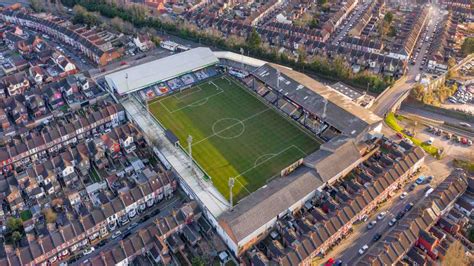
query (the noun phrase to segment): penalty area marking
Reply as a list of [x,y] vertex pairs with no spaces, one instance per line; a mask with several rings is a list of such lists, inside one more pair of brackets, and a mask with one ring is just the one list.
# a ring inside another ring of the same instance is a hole
[[[260,156],[256,159],[253,167],[249,168],[235,177],[234,176],[235,180],[238,180],[238,177],[240,177],[247,173],[247,172],[251,171],[256,168],[265,163],[282,154],[288,150],[292,148],[296,148],[299,151],[306,155],[300,148],[294,145],[291,145],[277,153],[269,154],[265,154]],[[260,162],[258,162],[256,161],[262,158],[262,156],[270,155],[271,155],[271,156]]]
[[216,93],[213,94],[203,98],[197,100],[189,104],[177,109],[171,111],[163,102],[165,100],[169,98],[160,99],[162,100],[158,101],[167,111],[168,113],[172,114],[176,112],[178,112],[189,107],[196,107],[201,106],[208,102],[210,98],[219,95],[225,91],[220,88],[218,88]]
[[[180,100],[189,96],[197,92],[203,91],[199,85],[196,86],[197,89],[195,89],[192,91],[188,93],[184,93],[190,91],[187,89],[184,90],[179,92],[172,95],[175,99]],[[183,94],[181,97],[180,94]]]

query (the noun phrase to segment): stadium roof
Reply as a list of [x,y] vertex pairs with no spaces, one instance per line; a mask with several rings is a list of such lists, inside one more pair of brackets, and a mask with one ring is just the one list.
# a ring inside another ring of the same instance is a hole
[[173,78],[214,64],[218,63],[218,59],[209,48],[199,47],[180,53],[139,65],[128,68],[105,76],[106,81],[110,87],[115,89],[120,94],[124,94],[136,91],[147,87]]
[[261,60],[247,56],[239,54],[233,52],[223,51],[218,51],[213,53],[220,59],[224,59],[242,63],[255,67],[259,67],[267,63],[266,61]]
[[227,211],[218,217],[219,223],[226,231],[235,243],[238,243],[263,226],[271,220],[287,210],[294,204],[320,187],[325,183],[318,174],[312,169],[307,167],[299,167],[294,172],[287,176],[274,179],[267,185],[261,188],[242,200],[234,207],[232,211]]
[[353,138],[338,136],[329,142],[322,145],[321,149],[309,155],[304,159],[305,163],[289,175],[284,177],[275,178],[265,186],[259,189],[242,200],[234,207],[232,211],[227,211],[218,217],[219,222],[225,228],[228,235],[232,238],[235,243],[238,243],[279,215],[292,207],[296,202],[300,201],[311,193],[321,188],[326,184],[334,182],[340,174],[354,167],[361,157]]
[[[345,135],[351,137],[356,137],[368,127],[375,124],[379,123],[382,119],[368,110],[359,106],[348,98],[319,82],[306,75],[287,68],[272,64],[266,64],[255,70],[253,74],[260,80],[274,89],[280,88],[280,93],[284,95],[288,98],[308,111],[322,118],[325,102],[324,98],[327,100],[325,121],[340,131]],[[277,86],[277,71],[280,71],[280,80]]]

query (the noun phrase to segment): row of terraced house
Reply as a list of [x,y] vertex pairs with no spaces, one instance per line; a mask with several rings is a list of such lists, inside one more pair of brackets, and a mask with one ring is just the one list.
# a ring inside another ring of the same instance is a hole
[[78,49],[92,61],[99,65],[105,65],[123,55],[123,48],[114,48],[110,40],[102,38],[94,29],[85,29],[83,26],[73,25],[68,21],[50,15],[44,16],[37,16],[29,14],[25,12],[13,11],[8,10],[0,13],[0,18],[5,21],[30,28],[49,35],[73,47]]
[[87,114],[83,116],[79,116],[73,121],[59,125],[52,129],[34,133],[30,133],[24,136],[22,140],[15,140],[0,148],[0,164],[3,173],[17,167],[21,167],[27,165],[32,161],[36,161],[44,155],[57,151],[60,147],[77,142],[78,139],[82,139],[87,135],[93,134],[99,127],[118,125],[126,120],[125,112],[122,106],[117,104],[109,104],[101,109]]
[[147,180],[137,184],[135,187],[125,192],[119,192],[117,196],[106,203],[80,216],[76,219],[69,219],[62,224],[59,228],[52,231],[47,230],[42,233],[36,238],[28,239],[28,245],[22,248],[18,248],[13,252],[9,252],[7,257],[0,259],[0,264],[6,263],[6,265],[36,265],[56,262],[67,257],[84,246],[95,243],[103,238],[108,236],[110,232],[114,230],[118,224],[123,225],[136,216],[138,212],[141,212],[150,207],[164,198],[171,196],[176,189],[177,184],[175,179],[168,173],[158,173],[154,172]]

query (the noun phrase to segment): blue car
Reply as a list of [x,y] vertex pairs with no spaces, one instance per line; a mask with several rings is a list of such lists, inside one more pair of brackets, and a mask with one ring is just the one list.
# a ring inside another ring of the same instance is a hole
[[414,182],[419,185],[423,183],[425,179],[425,177],[423,176],[421,176]]

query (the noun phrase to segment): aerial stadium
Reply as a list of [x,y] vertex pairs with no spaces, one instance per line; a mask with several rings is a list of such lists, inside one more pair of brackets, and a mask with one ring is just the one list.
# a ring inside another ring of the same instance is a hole
[[[170,141],[193,162],[203,181],[212,185],[225,200],[214,200],[215,196],[205,196],[202,188],[197,186],[191,189],[193,198],[198,198],[229,247],[237,254],[243,251],[255,237],[267,231],[281,214],[300,206],[324,186],[330,184],[348,172],[361,162],[363,155],[358,144],[365,139],[369,132],[379,132],[381,128],[381,118],[353,102],[351,98],[303,74],[282,66],[228,52],[213,52],[207,48],[196,48],[188,51],[122,70],[105,76],[108,86],[120,95],[131,95],[143,104]],[[184,184],[186,192],[193,186]],[[190,179],[184,179],[183,183],[188,183]]]

